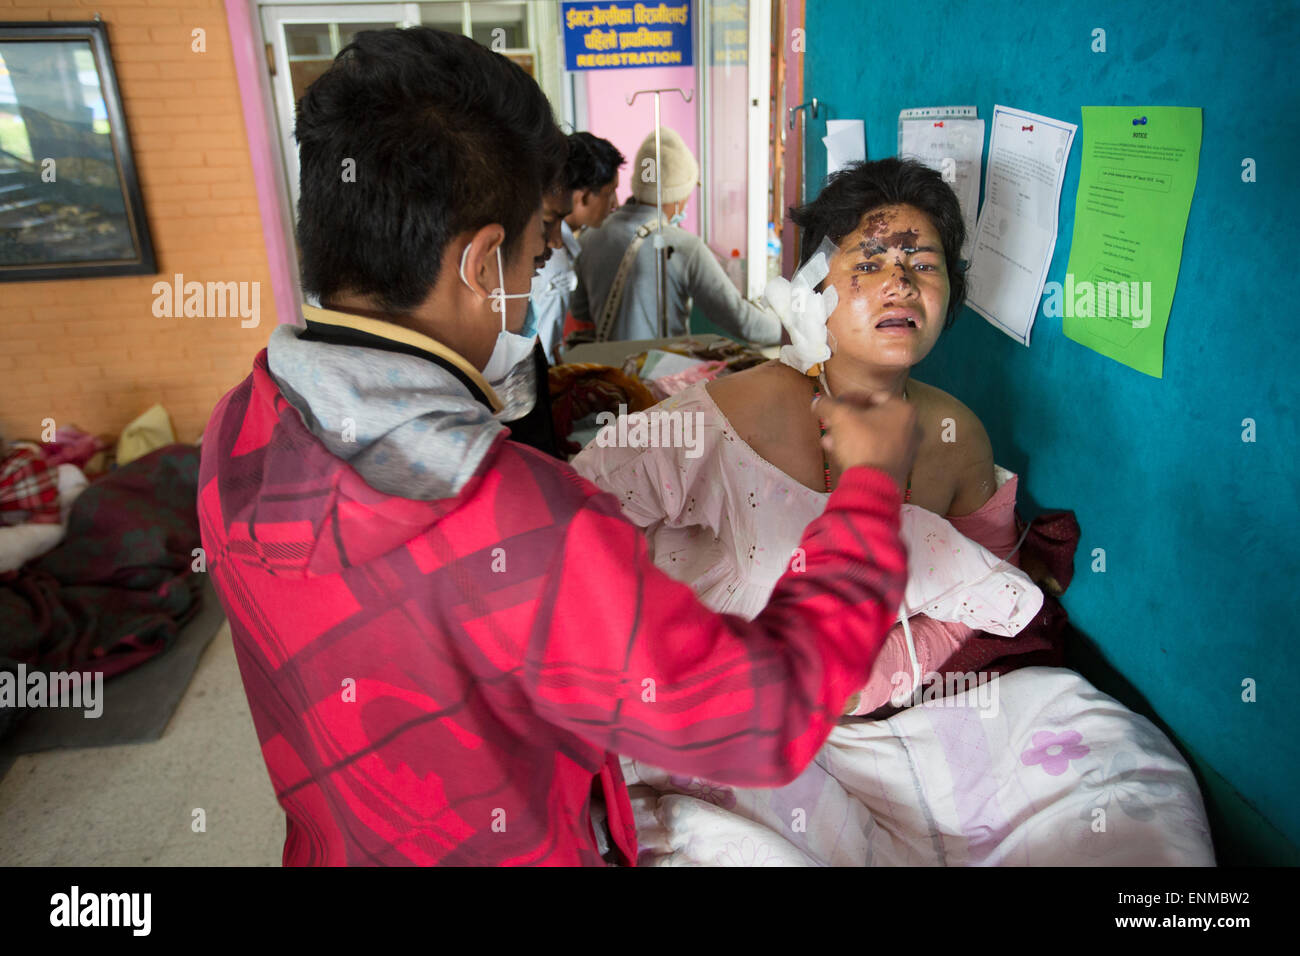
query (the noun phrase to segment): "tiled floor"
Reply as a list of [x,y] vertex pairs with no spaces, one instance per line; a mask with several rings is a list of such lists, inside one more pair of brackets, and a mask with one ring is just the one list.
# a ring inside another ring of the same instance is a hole
[[[161,739],[152,743],[80,750],[58,750],[20,757],[0,783],[0,865],[279,865],[283,847],[285,819],[274,797],[260,751],[236,663],[228,625],[224,625],[202,656],[189,688]],[[205,811],[206,832],[194,832],[195,809]]]

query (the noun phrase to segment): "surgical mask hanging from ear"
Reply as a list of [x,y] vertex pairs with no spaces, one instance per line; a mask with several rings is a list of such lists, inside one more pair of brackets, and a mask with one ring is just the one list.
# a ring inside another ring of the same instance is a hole
[[673,226],[678,226],[685,221],[686,215],[685,211],[679,211],[669,218],[668,223]]
[[[508,294],[504,292],[504,273],[501,253],[499,245],[496,254],[498,264],[499,284],[491,293],[493,311],[501,312],[502,326],[487,364],[483,370],[484,377],[497,393],[503,404],[502,410],[493,416],[499,420],[509,422],[526,416],[535,406],[537,392],[536,376],[532,354],[538,333],[524,334],[512,333],[507,329],[505,299],[529,298],[532,293]],[[462,254],[459,272],[462,281],[471,288],[465,275],[465,268],[469,247]]]
[[526,337],[535,337],[538,335],[537,328],[537,315],[532,300],[530,299],[527,309],[524,327],[521,330],[520,335]]

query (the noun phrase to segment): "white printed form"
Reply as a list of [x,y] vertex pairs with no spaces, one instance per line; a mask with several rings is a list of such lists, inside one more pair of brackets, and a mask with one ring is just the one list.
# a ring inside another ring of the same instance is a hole
[[[984,119],[943,116],[937,118],[911,119],[906,116],[911,110],[900,113],[899,156],[915,158],[936,171],[951,185],[958,198],[966,231],[966,238],[960,256],[968,260],[976,228],[984,134]],[[970,108],[973,118],[974,108]]]
[[1077,126],[1035,114],[995,105],[985,180],[985,197],[972,246],[968,282],[967,304],[998,328],[1028,347],[1058,233],[1059,205],[1065,170]]

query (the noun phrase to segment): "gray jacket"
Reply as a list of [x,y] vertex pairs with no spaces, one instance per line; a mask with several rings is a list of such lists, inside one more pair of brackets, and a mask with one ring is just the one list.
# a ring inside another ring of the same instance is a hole
[[[346,461],[371,487],[387,494],[420,501],[438,500],[456,496],[473,476],[503,428],[452,374],[425,357],[374,348],[301,339],[303,329],[283,323],[272,332],[267,349],[270,374],[309,429],[333,455]],[[310,318],[317,316],[348,326],[349,316],[308,308],[303,311]]]
[[[780,341],[781,322],[743,298],[705,242],[693,234],[673,225],[662,229],[667,245],[667,297],[668,335],[684,335],[693,298],[713,324],[749,342],[767,346]],[[586,230],[580,238],[582,250],[576,264],[578,283],[572,297],[571,310],[578,322],[598,321],[624,254],[639,227],[654,220],[655,206],[631,204],[616,209],[599,228]],[[612,340],[659,339],[655,284],[656,276],[653,232],[641,245],[625,287],[622,303],[611,333]]]

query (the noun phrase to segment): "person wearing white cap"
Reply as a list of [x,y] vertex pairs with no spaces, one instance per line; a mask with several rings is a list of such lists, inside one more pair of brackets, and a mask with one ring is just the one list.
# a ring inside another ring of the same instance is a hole
[[632,199],[609,216],[599,228],[588,230],[581,238],[581,251],[576,264],[578,283],[572,297],[572,313],[579,326],[592,326],[596,341],[659,339],[654,233],[659,227],[666,243],[668,335],[684,335],[693,301],[718,328],[752,343],[767,345],[779,342],[781,329],[779,320],[743,298],[703,239],[677,226],[699,179],[699,164],[677,132],[661,126],[660,137],[663,219],[656,216],[655,136],[652,130],[637,152],[632,179]]

